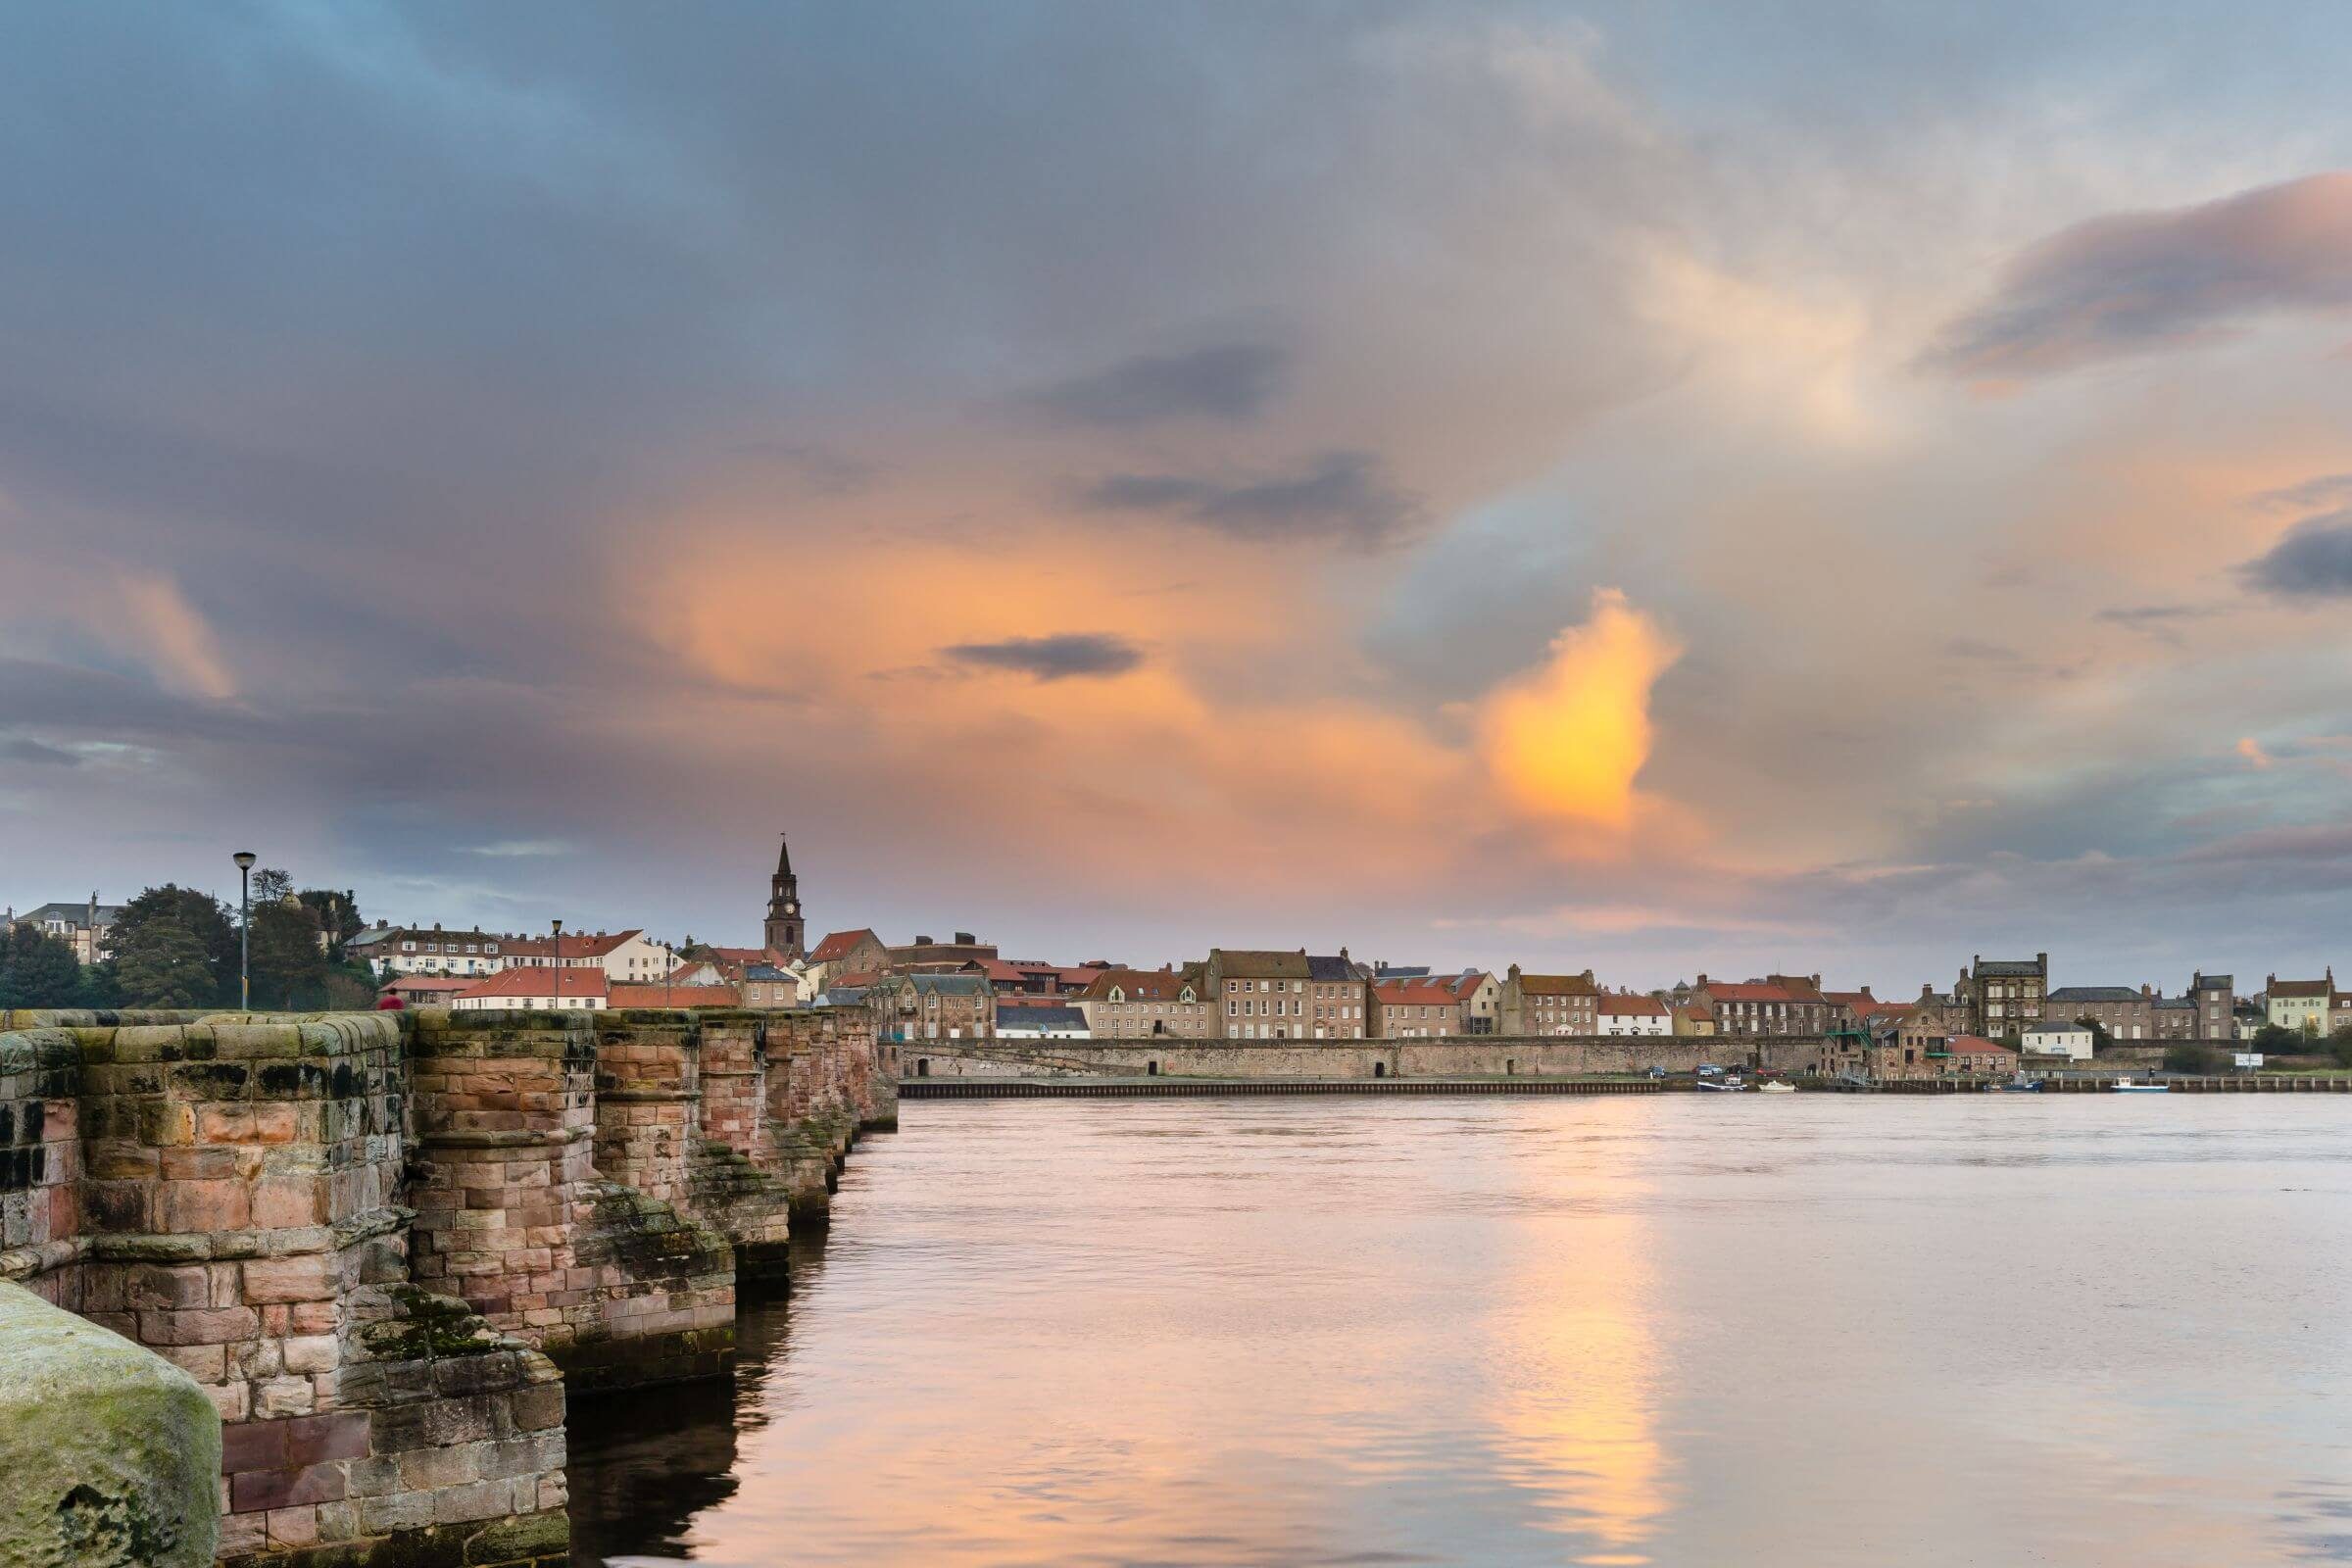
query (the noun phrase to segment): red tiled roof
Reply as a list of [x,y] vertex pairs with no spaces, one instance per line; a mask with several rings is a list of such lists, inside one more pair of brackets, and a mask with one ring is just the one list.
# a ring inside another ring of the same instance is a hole
[[1598,1009],[1601,1014],[1656,1016],[1668,1014],[1669,1010],[1665,1003],[1655,998],[1641,995],[1609,994],[1602,997]]
[[1383,1005],[1403,1005],[1424,1004],[1451,1006],[1457,999],[1446,984],[1419,977],[1375,980],[1370,988]]
[[1524,973],[1519,977],[1523,995],[1594,996],[1599,995],[1599,989],[1595,983],[1582,974],[1566,975],[1541,975]]
[[2331,981],[2325,979],[2308,981],[2281,980],[2273,982],[2268,986],[2267,995],[2273,998],[2328,998],[2331,991]]
[[465,990],[474,984],[474,980],[462,977],[423,975],[413,975],[399,977],[380,989],[384,993],[403,992],[421,994],[434,992],[451,993]]
[[510,997],[556,997],[560,978],[562,997],[605,997],[608,993],[608,980],[602,968],[569,969],[551,966],[528,966],[504,969],[458,994],[466,998]]
[[708,952],[718,960],[733,964],[767,963],[782,963],[782,955],[769,948],[738,948],[714,946],[709,947]]
[[1457,1001],[1466,1000],[1490,979],[1486,972],[1473,970],[1440,981]]
[[1187,982],[1186,977],[1180,973],[1157,971],[1112,970],[1108,971],[1089,971],[1090,980],[1080,995],[1087,1000],[1107,1001],[1112,988],[1121,989],[1131,1001],[1177,1001]]
[[1714,1001],[1792,1002],[1799,999],[1783,986],[1771,984],[1711,982],[1706,988],[1707,995]]
[[1949,1038],[1946,1044],[1949,1051],[1956,1054],[2017,1054],[2015,1049],[1999,1042],[1969,1035],[1957,1035]]
[[1822,999],[1834,1004],[1849,1007],[1859,1015],[1866,1015],[1886,1005],[1873,997],[1866,986],[1861,990],[1848,992],[1825,991],[1821,993]]
[[827,934],[810,955],[810,962],[817,963],[836,961],[848,956],[858,944],[860,939],[868,939],[880,946],[880,940],[874,932],[866,927],[853,930],[836,932]]
[[668,986],[658,984],[624,984],[610,987],[608,1006],[615,1008],[737,1007],[741,1005],[741,995],[733,985],[702,985]]
[[[567,934],[561,939],[561,956],[566,958],[600,958],[610,954],[631,938],[641,934],[641,928],[633,928],[616,933]],[[511,956],[546,957],[552,955],[551,938],[514,938],[508,941],[505,952]]]
[[828,987],[852,988],[871,985],[882,977],[882,972],[877,970],[862,970],[846,972],[828,979]]

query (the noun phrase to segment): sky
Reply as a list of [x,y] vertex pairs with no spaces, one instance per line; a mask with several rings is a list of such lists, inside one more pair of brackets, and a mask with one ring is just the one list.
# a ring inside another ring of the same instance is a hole
[[124,896],[167,878],[233,894],[236,848],[394,919],[753,940],[784,831],[814,930],[978,931],[1011,956],[1160,963],[1222,946],[1305,947],[1396,962],[1582,970],[1631,986],[1783,969],[1898,995],[1984,955],[2050,952],[2056,985],[2318,973],[2352,921],[2352,20],[2340,5],[1409,4],[100,4],[0,18],[0,902]]

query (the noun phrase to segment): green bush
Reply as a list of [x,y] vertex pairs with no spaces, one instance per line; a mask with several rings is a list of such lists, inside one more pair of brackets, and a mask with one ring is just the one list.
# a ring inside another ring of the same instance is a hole
[[2188,1074],[2205,1074],[2217,1070],[2218,1053],[2201,1043],[2181,1042],[2168,1047],[2164,1053],[2163,1063],[2165,1071]]

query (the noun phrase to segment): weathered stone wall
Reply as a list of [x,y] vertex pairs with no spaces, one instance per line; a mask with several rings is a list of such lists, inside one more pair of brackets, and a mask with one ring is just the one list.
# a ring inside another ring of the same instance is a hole
[[[218,1418],[220,1561],[302,1568],[382,1563],[555,1566],[566,1557],[564,1390],[711,1377],[730,1364],[736,1276],[782,1273],[794,1183],[821,1197],[857,1130],[895,1120],[895,1094],[863,1012],[467,1014],[421,1012],[303,1017],[146,1013],[0,1014],[0,1275],[144,1347],[207,1398]],[[18,1414],[0,1394],[0,1432]]]
[[1644,1072],[1653,1064],[1684,1073],[1705,1063],[1812,1070],[1824,1057],[1823,1042],[1812,1038],[1586,1037],[1582,1038],[1485,1036],[1424,1041],[1300,1042],[1241,1042],[1170,1039],[1136,1041],[1050,1041],[1024,1046],[1002,1041],[911,1043],[903,1047],[903,1070],[907,1078],[1043,1075],[1164,1075],[1222,1078],[1304,1078],[1571,1076]]
[[[424,1008],[416,1016],[413,1047],[419,1163],[416,1188],[417,1282],[463,1299],[492,1324],[539,1347],[566,1370],[575,1388],[723,1373],[731,1358],[734,1293],[732,1250],[723,1237],[662,1200],[606,1178],[595,1167],[597,1039],[590,1013],[455,1014]],[[609,1023],[605,1043],[631,1069],[668,1059],[672,1077],[681,1073],[677,1038],[657,1027],[640,1059],[624,1015]],[[625,1157],[645,1157],[664,1187],[683,1194],[683,1148],[659,1160],[649,1153],[661,1141],[616,1137],[612,1147]]]

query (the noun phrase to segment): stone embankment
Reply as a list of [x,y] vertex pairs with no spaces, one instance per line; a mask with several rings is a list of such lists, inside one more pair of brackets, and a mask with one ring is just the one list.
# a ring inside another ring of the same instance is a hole
[[1302,1079],[1582,1077],[1645,1073],[1653,1064],[1684,1074],[1706,1062],[1801,1073],[1821,1070],[1832,1053],[1828,1042],[1816,1037],[1761,1038],[1644,1036],[1576,1038],[1479,1036],[1436,1039],[1323,1042],[1253,1042],[1164,1038],[1155,1040],[932,1041],[900,1044],[907,1080],[953,1077],[993,1078],[1031,1076],[1167,1076],[1215,1079]]
[[[199,1390],[203,1430],[178,1450],[218,1459],[203,1517],[177,1515],[172,1479],[142,1460],[78,1478],[88,1453],[63,1442],[15,1466],[0,1507],[81,1508],[44,1566],[148,1560],[107,1547],[123,1530],[177,1544],[157,1559],[311,1568],[370,1563],[555,1566],[565,1561],[564,1392],[719,1376],[731,1366],[737,1280],[780,1277],[790,1226],[824,1223],[829,1190],[858,1131],[896,1125],[895,1048],[878,1044],[861,1008],[776,1013],[382,1013],[319,1016],[0,1013],[0,1340],[15,1353],[41,1299],[95,1326],[62,1338],[38,1373],[47,1402],[102,1433],[119,1412]],[[0,1431],[33,1431],[25,1387],[0,1382]]]

